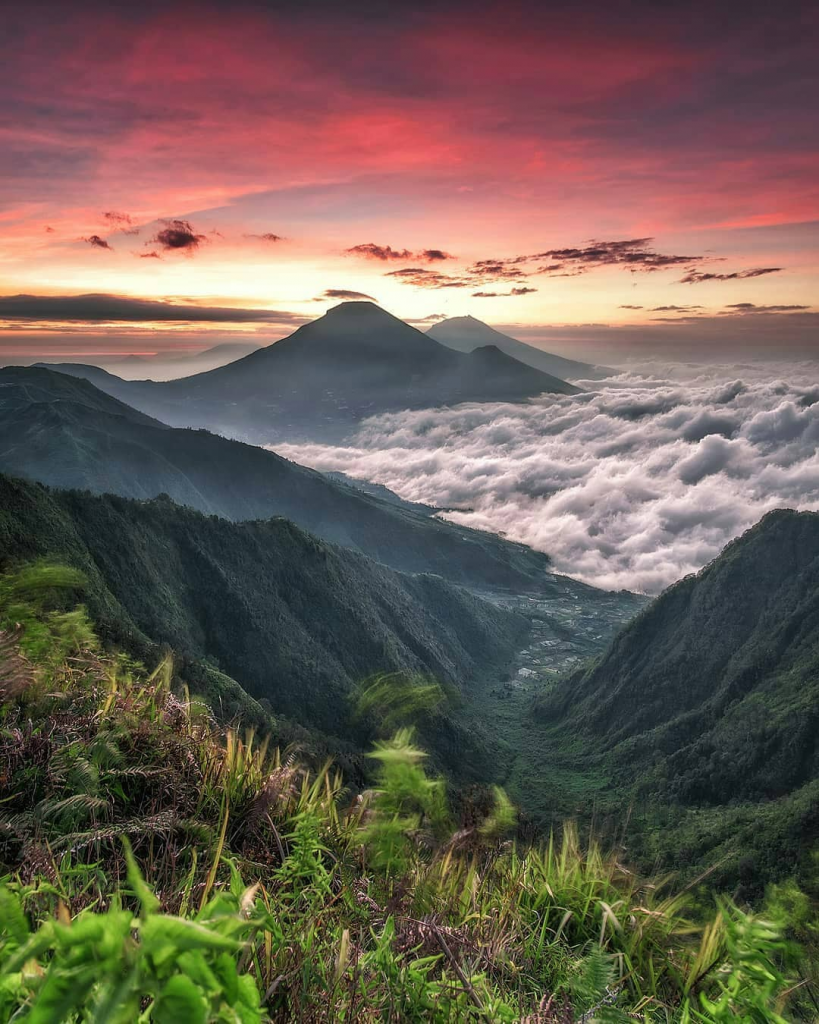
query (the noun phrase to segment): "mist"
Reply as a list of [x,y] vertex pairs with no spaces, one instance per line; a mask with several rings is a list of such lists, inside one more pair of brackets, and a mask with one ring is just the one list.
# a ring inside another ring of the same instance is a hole
[[555,568],[599,587],[655,593],[712,560],[726,544],[775,508],[819,509],[819,384],[816,364],[767,364],[752,366],[651,366],[651,372],[630,371],[603,382],[579,382],[587,391],[577,396],[545,396],[524,404],[479,404],[381,415],[365,421],[349,445],[293,444],[275,446],[281,455],[323,471],[334,471],[385,485],[406,499],[442,507],[441,516],[468,526],[494,531],[550,554]]

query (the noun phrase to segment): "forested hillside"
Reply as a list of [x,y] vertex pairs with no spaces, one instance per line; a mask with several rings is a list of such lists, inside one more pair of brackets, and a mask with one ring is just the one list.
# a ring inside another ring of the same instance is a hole
[[137,498],[150,498],[166,492],[176,503],[230,519],[242,520],[284,516],[323,539],[349,547],[405,572],[434,572],[454,582],[481,587],[541,590],[552,586],[548,556],[486,532],[472,530],[431,517],[428,510],[418,511],[340,484],[265,450],[203,431],[167,427],[101,391],[86,380],[40,368],[8,367],[0,371],[0,471],[63,488],[85,489]]
[[[819,838],[819,514],[777,510],[731,544],[707,568],[669,588],[621,631],[602,658],[566,677],[536,704],[536,715],[550,734],[574,737],[575,748],[586,751],[586,764],[606,773],[609,781],[600,791],[603,802],[634,800],[636,818],[648,807],[640,848],[659,853],[670,866],[679,858],[701,865],[721,861],[728,876],[751,882],[791,868],[809,855]],[[640,835],[640,823],[635,820],[632,835]]]
[[[0,552],[5,565],[47,556],[80,569],[88,579],[87,606],[105,634],[141,654],[156,644],[167,644],[180,656],[213,661],[256,699],[267,699],[277,712],[307,727],[345,738],[353,729],[348,698],[352,688],[376,673],[425,674],[460,689],[485,672],[505,664],[528,629],[527,620],[489,604],[434,576],[398,574],[364,557],[327,545],[282,518],[236,524],[180,507],[165,499],[143,502],[57,490],[0,477]],[[468,771],[485,770],[479,742],[467,734],[441,739],[441,750]]]

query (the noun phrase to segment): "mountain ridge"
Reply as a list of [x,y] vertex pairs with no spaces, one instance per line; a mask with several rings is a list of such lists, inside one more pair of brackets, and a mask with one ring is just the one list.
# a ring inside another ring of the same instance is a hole
[[367,301],[340,304],[283,339],[224,366],[172,381],[127,381],[81,364],[42,365],[66,373],[90,378],[101,389],[172,426],[202,427],[242,440],[264,443],[298,439],[337,441],[350,435],[364,418],[381,413],[474,401],[524,401],[542,394],[575,394],[578,389],[562,380],[510,358],[486,372],[486,357],[457,352]]
[[509,356],[534,368],[562,379],[596,380],[610,376],[618,372],[609,368],[583,362],[558,355],[520,341],[493,328],[477,318],[468,316],[448,318],[438,322],[428,329],[426,333],[441,343],[461,352],[474,352],[477,348],[488,345],[494,345]]
[[368,494],[278,456],[273,452],[200,431],[169,427],[144,415],[83,380],[41,368],[10,367],[0,371],[0,470],[57,487],[86,489],[143,499],[165,492],[177,502],[236,521],[282,515],[327,541],[357,550],[401,571],[434,572],[464,585],[531,590],[549,589],[551,581],[548,556],[498,537],[437,519],[427,510]]
[[[162,497],[147,502],[50,488],[0,475],[0,560],[3,568],[45,557],[81,570],[89,581],[86,602],[103,635],[141,657],[165,643],[183,658],[211,659],[256,700],[267,699],[277,711],[300,724],[338,736],[356,728],[349,696],[357,685],[378,672],[431,676],[463,690],[486,671],[505,665],[529,628],[527,621],[435,576],[401,574],[353,552],[327,545],[281,517],[237,524],[176,505]],[[467,752],[475,753],[468,736],[460,736]]]
[[599,658],[562,678],[531,706],[536,727],[554,762],[575,773],[577,793],[593,790],[601,819],[608,817],[616,835],[627,807],[631,822],[629,849],[643,863],[670,870],[714,871],[714,883],[759,896],[763,882],[803,867],[819,831],[819,513],[781,509],[770,512],[700,571],[671,586],[628,623]]

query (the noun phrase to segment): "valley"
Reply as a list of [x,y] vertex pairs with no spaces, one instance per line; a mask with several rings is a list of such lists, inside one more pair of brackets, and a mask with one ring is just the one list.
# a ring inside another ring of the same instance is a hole
[[602,656],[615,635],[649,602],[644,596],[623,592],[600,591],[565,577],[556,576],[550,592],[537,595],[514,595],[483,592],[481,597],[526,617],[532,629],[504,675],[481,681],[474,689],[464,714],[476,727],[485,728],[491,723],[491,735],[498,739],[497,750],[502,781],[522,811],[524,828],[541,834],[558,827],[569,817],[588,825],[590,804],[610,780],[610,773],[596,766],[588,751],[545,730],[535,713],[535,704],[553,689],[558,679],[588,660]]
[[3,6],[0,138],[0,1024],[819,1024],[819,5],[806,3],[437,0],[433,3],[42,0]]

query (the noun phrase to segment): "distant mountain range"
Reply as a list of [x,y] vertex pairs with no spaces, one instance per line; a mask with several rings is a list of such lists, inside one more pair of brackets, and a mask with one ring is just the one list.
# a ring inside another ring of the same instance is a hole
[[485,346],[493,346],[518,361],[538,370],[562,379],[579,380],[596,380],[611,376],[617,372],[612,369],[570,359],[544,351],[498,331],[472,316],[444,319],[427,330],[427,334],[443,344],[455,350],[468,353]]
[[0,471],[64,488],[75,488],[145,499],[165,492],[177,503],[237,521],[284,516],[320,537],[360,552],[403,571],[437,573],[452,581],[477,587],[543,591],[553,584],[547,556],[487,532],[473,530],[433,518],[434,509],[408,504],[382,487],[372,494],[286,460],[269,451],[198,430],[171,428],[135,410],[84,380],[42,368],[8,367],[0,371]]
[[467,401],[520,401],[545,393],[568,395],[579,390],[561,379],[520,362],[492,344],[467,353],[457,352],[368,302],[344,302],[279,342],[209,372],[166,382],[126,381],[98,368],[77,364],[61,364],[51,368],[86,378],[111,395],[170,425],[202,427],[230,437],[261,443],[299,439],[338,440],[352,433],[363,418],[390,411],[454,404]]
[[124,357],[100,359],[95,365],[99,365],[119,375],[127,374],[128,379],[132,379],[139,375],[155,380],[164,380],[209,370],[229,363],[257,351],[261,346],[256,343],[231,342],[218,344],[198,352],[158,352],[153,355],[129,355]]

